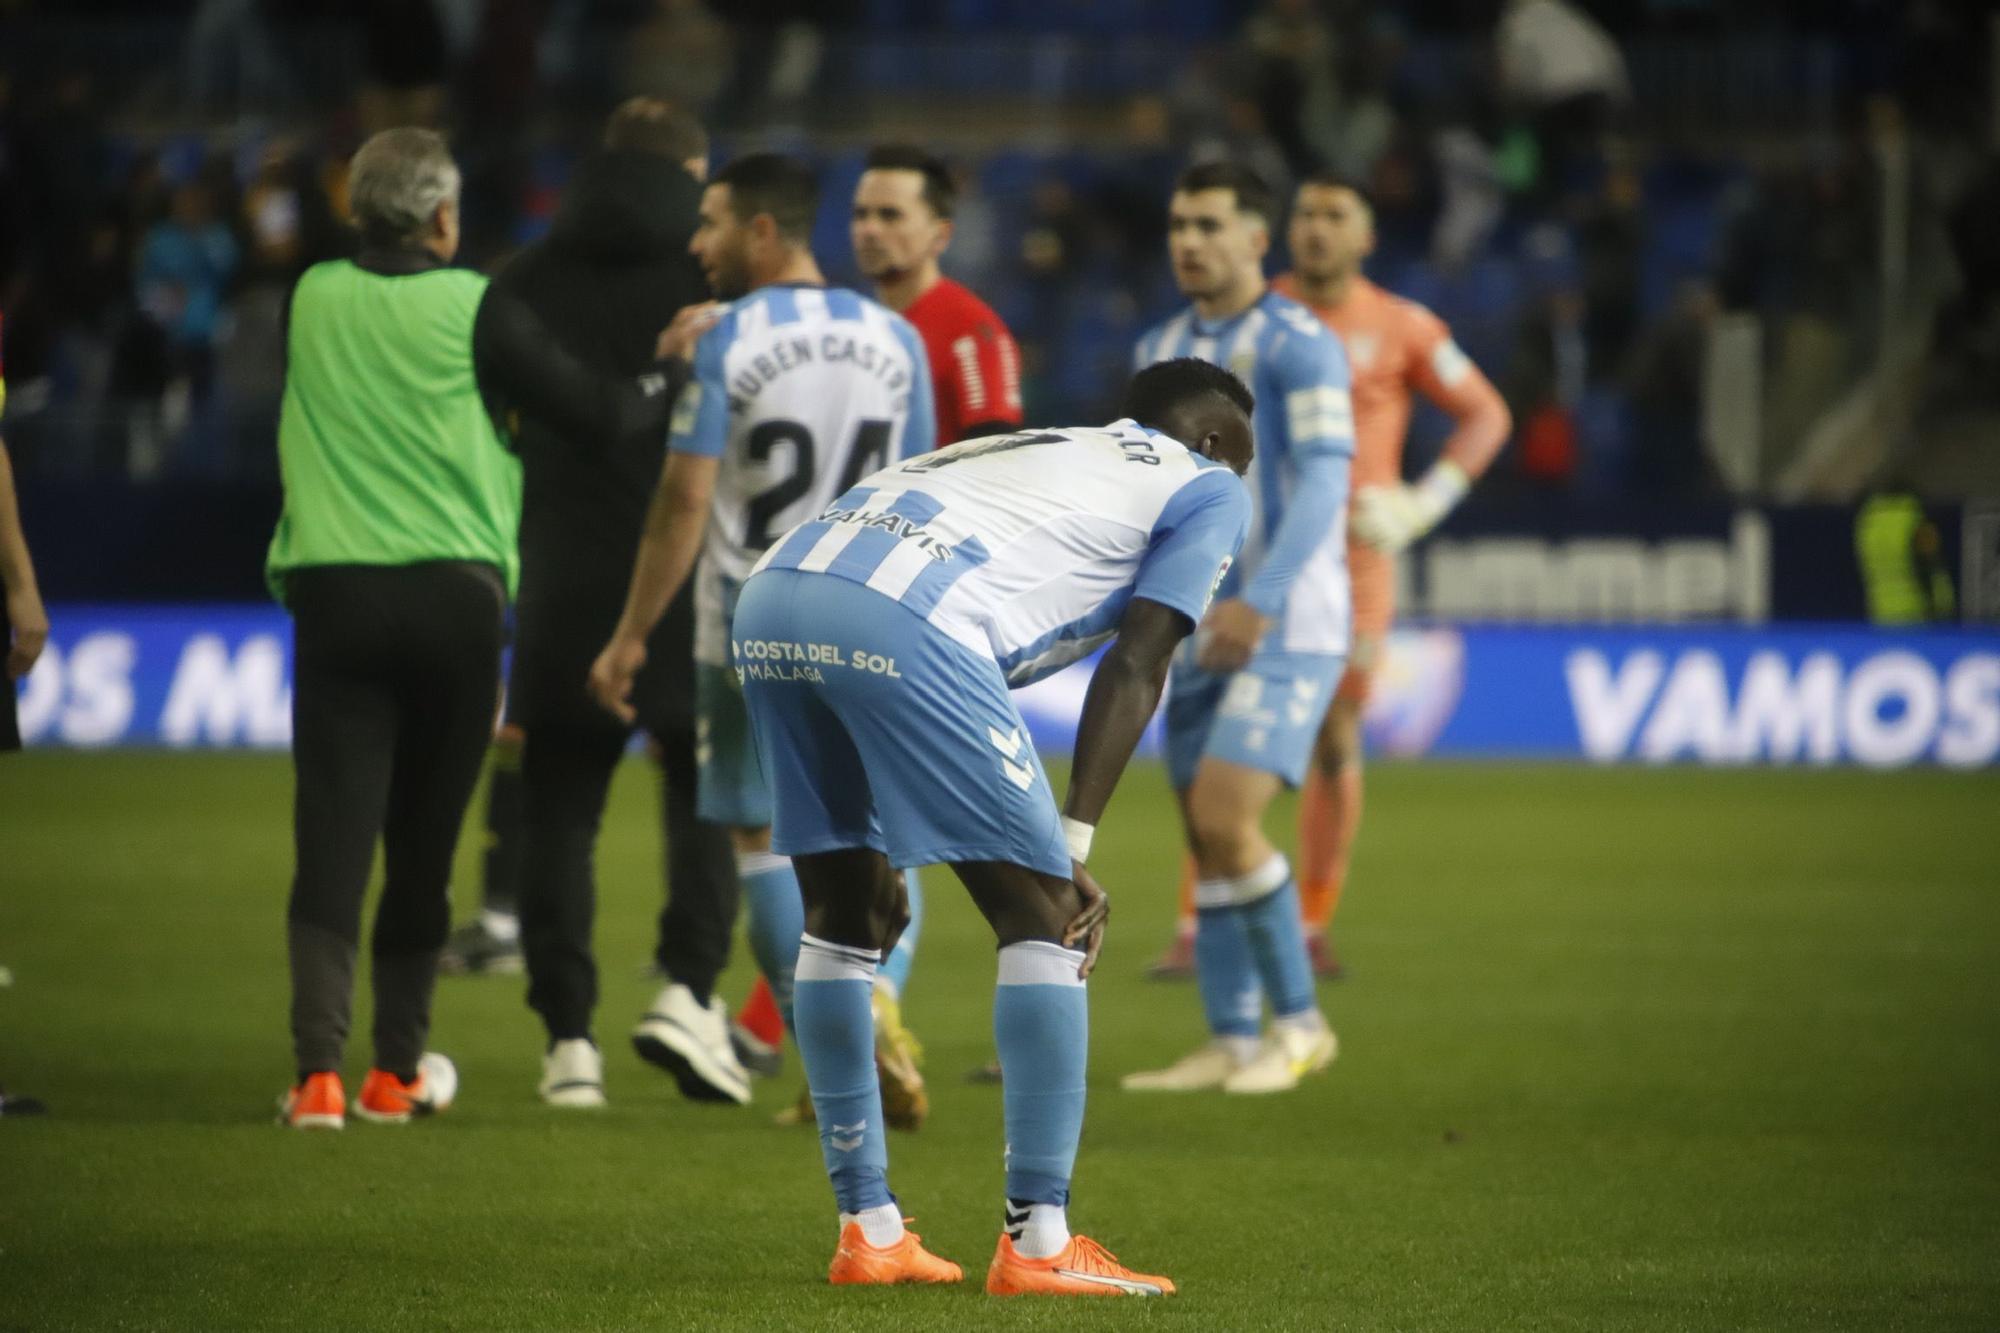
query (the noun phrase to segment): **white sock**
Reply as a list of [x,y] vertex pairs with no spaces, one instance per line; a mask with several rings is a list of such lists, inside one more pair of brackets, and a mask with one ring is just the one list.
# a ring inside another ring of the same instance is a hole
[[1062,1205],[1035,1203],[1026,1205],[1026,1218],[1018,1223],[1014,1220],[1020,1216],[1022,1205],[1009,1199],[1006,1203],[1007,1230],[1014,1243],[1016,1252],[1029,1259],[1048,1259],[1058,1254],[1069,1244],[1070,1234],[1066,1219],[1066,1208]]
[[481,927],[494,939],[507,943],[515,942],[519,937],[519,920],[517,914],[490,909],[483,909],[480,916]]
[[1246,1065],[1256,1058],[1262,1047],[1261,1039],[1254,1036],[1227,1035],[1216,1038],[1229,1052],[1239,1065]]
[[858,1222],[868,1243],[878,1249],[895,1245],[902,1237],[905,1230],[898,1205],[889,1203],[864,1210],[858,1214],[842,1213],[838,1216],[843,1232],[849,1223]]

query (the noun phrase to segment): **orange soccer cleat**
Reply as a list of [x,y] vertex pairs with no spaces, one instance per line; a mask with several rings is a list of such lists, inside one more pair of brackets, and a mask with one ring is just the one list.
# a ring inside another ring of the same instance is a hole
[[889,1285],[909,1283],[950,1283],[962,1280],[964,1272],[959,1265],[932,1254],[922,1247],[920,1236],[906,1230],[899,1241],[887,1248],[877,1248],[869,1244],[858,1221],[852,1221],[843,1228],[836,1253],[829,1267],[829,1281],[836,1285]]
[[308,1076],[301,1084],[287,1091],[280,1101],[280,1123],[299,1129],[343,1129],[346,1098],[340,1076],[333,1072],[319,1072]]
[[1098,1243],[1084,1236],[1072,1236],[1067,1246],[1056,1255],[1045,1259],[1030,1259],[1017,1253],[1010,1237],[1003,1233],[988,1273],[986,1287],[989,1294],[1004,1296],[1030,1294],[1107,1296],[1131,1295],[1144,1296],[1171,1295],[1177,1290],[1167,1277],[1143,1274],[1127,1269]]
[[391,1072],[378,1068],[369,1071],[355,1106],[356,1114],[366,1120],[377,1123],[402,1124],[415,1117],[440,1113],[451,1105],[457,1089],[456,1069],[447,1057],[434,1053],[427,1053],[420,1059],[414,1080],[406,1082]]

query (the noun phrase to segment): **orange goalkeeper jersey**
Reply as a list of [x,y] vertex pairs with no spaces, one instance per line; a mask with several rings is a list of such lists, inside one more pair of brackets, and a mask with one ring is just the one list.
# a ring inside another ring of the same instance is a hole
[[[1446,324],[1423,305],[1391,294],[1361,276],[1352,280],[1345,300],[1337,307],[1316,307],[1305,301],[1291,273],[1274,279],[1273,289],[1306,305],[1344,342],[1350,364],[1357,453],[1352,470],[1352,487],[1392,484],[1401,479],[1402,454],[1412,409],[1411,389],[1416,389],[1458,420],[1499,397],[1489,381],[1456,345]],[[1505,436],[1475,458],[1454,458],[1472,478],[1481,475]]]

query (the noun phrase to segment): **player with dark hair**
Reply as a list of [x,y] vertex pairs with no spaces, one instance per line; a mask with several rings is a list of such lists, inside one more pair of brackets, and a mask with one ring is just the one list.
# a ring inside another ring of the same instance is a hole
[[[547,1029],[539,1093],[551,1106],[603,1106],[603,1060],[591,1032],[599,985],[593,950],[596,837],[609,786],[631,731],[594,706],[581,688],[596,643],[616,624],[649,493],[663,466],[664,431],[625,441],[594,440],[525,422],[516,441],[522,460],[521,577],[507,706],[512,755],[503,736],[492,779],[488,825],[506,831],[504,801],[513,794],[521,835],[489,849],[486,910],[455,937],[457,960],[469,970],[507,958],[506,910],[517,904],[530,981],[529,999]],[[533,309],[564,346],[594,367],[620,374],[649,364],[658,327],[708,296],[700,268],[688,252],[706,168],[706,134],[695,118],[655,98],[633,98],[614,111],[605,128],[605,148],[578,163],[547,237],[514,257],[494,278],[492,289]],[[727,959],[738,900],[727,833],[697,818],[691,599],[680,597],[653,636],[650,666],[635,687],[636,711],[660,761],[669,889],[654,955],[665,982],[632,1035],[639,1054],[671,1073],[686,1096],[746,1103],[750,1084],[730,1048],[725,1009],[712,988]],[[518,898],[503,897],[508,871],[518,880]]]
[[[768,778],[758,767],[728,649],[731,613],[750,567],[784,529],[816,512],[859,477],[905,454],[927,452],[933,443],[929,377],[917,335],[904,319],[852,291],[827,287],[808,244],[818,189],[810,171],[791,159],[765,154],[737,159],[716,174],[703,195],[692,247],[715,294],[729,303],[696,348],[694,379],[676,405],[666,464],[641,539],[623,614],[590,672],[590,687],[601,702],[629,720],[631,681],[650,658],[645,639],[676,591],[695,574],[699,814],[733,830],[738,877],[749,904],[750,942],[782,1012],[789,1012],[800,915],[799,891],[787,857],[770,852]],[[928,1102],[914,1065],[897,1069],[895,1114],[909,1125],[921,1120]]]
[[[1347,557],[1353,592],[1353,649],[1317,740],[1299,806],[1299,896],[1316,973],[1336,977],[1341,971],[1326,934],[1340,898],[1362,810],[1361,720],[1394,618],[1395,554],[1437,525],[1488,468],[1512,429],[1510,414],[1500,394],[1453,340],[1449,328],[1428,309],[1373,285],[1360,271],[1375,242],[1372,206],[1360,184],[1332,173],[1315,173],[1298,186],[1287,235],[1294,269],[1274,280],[1272,288],[1303,303],[1343,341],[1352,371],[1356,445]],[[1437,462],[1414,484],[1402,480],[1402,453],[1415,389],[1451,416],[1455,424]],[[1154,970],[1156,976],[1192,969],[1195,916],[1192,878],[1184,885],[1182,924],[1175,944]]]
[[[850,232],[856,264],[873,285],[876,299],[910,321],[924,341],[933,386],[937,442],[942,445],[1019,426],[1022,420],[1018,347],[1004,323],[975,293],[941,273],[940,260],[952,238],[957,188],[946,166],[934,155],[911,145],[886,145],[871,150],[853,196]],[[906,873],[913,922],[876,978],[881,997],[876,1021],[888,1061],[916,1063],[919,1047],[901,1023],[900,1003],[922,922],[922,889],[914,869]],[[737,1016],[736,1036],[747,1063],[772,1060],[783,1035],[776,1008],[760,980]],[[799,1111],[810,1111],[810,1101],[801,1101]]]
[[[1277,1093],[1333,1060],[1337,1043],[1318,1007],[1289,864],[1261,827],[1280,785],[1297,785],[1305,775],[1314,735],[1339,676],[1348,641],[1348,601],[1343,526],[1353,442],[1347,364],[1339,343],[1300,305],[1268,290],[1261,264],[1269,245],[1270,193],[1253,174],[1231,164],[1193,167],[1181,177],[1169,205],[1169,244],[1175,279],[1192,307],[1142,336],[1134,353],[1137,366],[1188,355],[1229,367],[1252,384],[1259,460],[1243,557],[1176,668],[1166,714],[1168,765],[1199,876],[1196,958],[1211,1042],[1166,1070],[1127,1076],[1127,1090]],[[1266,995],[1274,1015],[1269,1038],[1259,1042]]]
[[[806,909],[797,967],[796,1026],[841,1225],[830,1281],[866,1285],[958,1281],[963,1270],[922,1248],[889,1189],[880,1095],[870,1074],[873,976],[907,917],[898,867],[949,863],[994,931],[999,946],[993,1029],[1004,1070],[1005,1222],[985,1282],[991,1294],[1162,1295],[1173,1282],[1126,1268],[1094,1241],[1069,1233],[1066,1208],[1084,1114],[1088,1014],[1085,983],[1099,952],[1109,901],[1086,869],[1096,825],[1159,699],[1174,649],[1196,626],[1243,539],[1251,509],[1240,477],[1251,465],[1250,395],[1224,370],[1202,362],[1173,361],[1140,372],[1126,398],[1135,416],[1099,429],[1040,430],[967,441],[867,476],[771,547],[744,588],[733,626],[734,657],[775,801],[774,847],[793,855]],[[1060,810],[1010,694],[1109,643],[1084,700],[1067,800]]]
[[857,265],[873,284],[878,301],[908,318],[923,336],[934,385],[938,440],[941,445],[1018,426],[1022,420],[1018,347],[1003,322],[976,294],[940,272],[940,259],[951,243],[957,189],[944,163],[923,150],[906,146],[883,146],[871,151],[854,195],[850,231]]

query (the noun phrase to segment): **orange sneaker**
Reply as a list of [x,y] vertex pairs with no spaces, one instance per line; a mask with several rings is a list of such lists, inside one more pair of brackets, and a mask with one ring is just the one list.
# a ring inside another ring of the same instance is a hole
[[1103,1246],[1085,1236],[1072,1236],[1068,1245],[1055,1256],[1044,1259],[1030,1259],[1017,1253],[1010,1237],[1002,1234],[987,1276],[986,1289],[989,1294],[1003,1296],[1029,1294],[1114,1296],[1123,1295],[1153,1296],[1175,1294],[1175,1284],[1166,1277],[1142,1274],[1123,1267]]
[[450,1106],[455,1097],[458,1082],[455,1067],[447,1057],[436,1053],[427,1053],[420,1059],[415,1079],[407,1083],[394,1074],[378,1068],[369,1071],[355,1105],[356,1115],[371,1122],[396,1124],[405,1123],[417,1116],[440,1113]]
[[279,1101],[280,1123],[301,1129],[343,1129],[346,1098],[340,1076],[333,1072],[320,1072],[311,1075],[300,1085],[288,1090]]
[[963,1280],[963,1270],[959,1265],[932,1254],[923,1248],[920,1236],[906,1230],[900,1240],[892,1246],[879,1249],[869,1244],[858,1221],[849,1223],[843,1228],[836,1253],[829,1267],[829,1281],[836,1285],[888,1285],[910,1283],[952,1283]]

